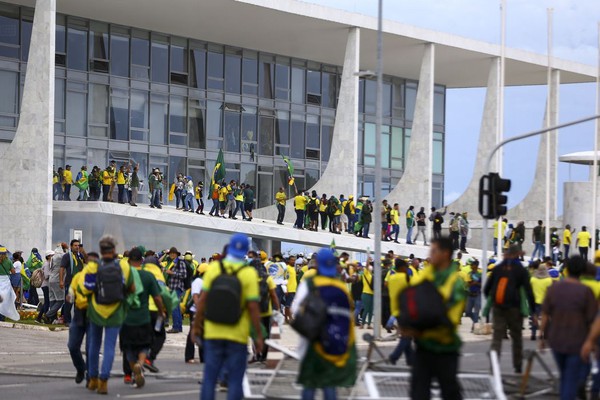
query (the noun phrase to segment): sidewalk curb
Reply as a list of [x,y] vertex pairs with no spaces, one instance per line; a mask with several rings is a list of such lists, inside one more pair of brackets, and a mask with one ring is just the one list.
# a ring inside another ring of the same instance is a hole
[[0,322],[0,328],[8,328],[25,330],[44,331],[53,331],[51,332],[60,331],[67,331],[69,327],[61,326],[50,327],[44,326],[40,326],[25,324],[17,322]]

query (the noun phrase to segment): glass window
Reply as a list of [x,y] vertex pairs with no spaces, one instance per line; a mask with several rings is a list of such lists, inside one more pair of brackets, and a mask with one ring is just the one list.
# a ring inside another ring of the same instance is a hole
[[331,150],[334,126],[333,125],[333,121],[331,121],[331,124],[323,124],[321,128],[321,160],[325,162],[329,161]]
[[131,120],[130,122],[131,128],[131,140],[147,141],[148,137],[147,133],[149,128],[148,121],[149,117],[148,106],[148,91],[131,90],[131,104],[130,102],[131,112],[130,116]]
[[203,49],[197,49],[195,48],[190,50],[192,79],[191,83],[193,87],[201,89],[205,89],[206,85],[206,51]]
[[291,129],[291,150],[290,154],[292,158],[305,159],[305,124],[302,116],[302,121],[297,116],[296,120],[292,114]]
[[305,175],[306,187],[308,188],[312,187],[318,182],[320,174],[319,175],[319,170],[315,169],[306,169],[305,171]]
[[66,114],[67,118],[66,123],[66,131],[67,135],[78,136],[85,136],[86,130],[86,99],[87,97],[85,92],[67,91]]
[[152,76],[152,82],[168,83],[168,60],[169,60],[167,39],[166,38],[153,35],[151,56],[152,60],[151,66]]
[[305,93],[304,89],[305,73],[305,69],[293,67],[292,70],[292,103],[303,104],[305,103]]
[[222,53],[210,51],[208,54],[208,88],[210,89],[223,90],[224,58]]
[[227,54],[225,61],[225,86],[226,92],[231,93],[240,94],[241,78],[241,59],[239,56],[232,54]]
[[311,115],[307,115],[306,134],[306,147],[316,149],[320,149],[320,136],[319,121],[319,117]]
[[206,130],[207,138],[214,139],[222,137],[222,131],[221,127],[222,121],[222,103],[213,101],[207,101],[207,115]]
[[107,151],[104,149],[97,149],[87,148],[87,156],[88,172],[91,172],[92,166],[98,166],[103,169],[107,164]]
[[242,143],[242,150],[245,152],[254,152],[254,145],[253,143],[257,141],[256,132],[257,121],[256,110],[250,108],[248,106],[242,114],[242,129],[241,133],[242,137],[242,142],[254,142],[252,143]]
[[149,68],[150,46],[148,38],[148,33],[144,32],[134,31],[131,40],[131,55],[132,69],[131,74],[132,78],[142,79],[146,80],[149,79]]
[[169,170],[168,179],[169,187],[175,180],[176,175],[180,173],[187,175],[187,162],[186,158],[182,157],[174,156],[169,156]]
[[178,96],[170,96],[170,126],[169,128],[170,132],[185,133],[187,132],[187,118],[186,114],[187,104],[187,98]]
[[375,80],[365,80],[365,101],[364,112],[367,114],[375,115],[376,113],[377,88],[377,84]]
[[324,72],[322,75],[322,85],[323,89],[322,106],[330,108],[335,108],[336,96],[336,81],[337,79],[336,74]]
[[111,33],[110,49],[111,53],[110,64],[110,71],[112,75],[127,77],[129,76],[129,36],[126,29],[115,29]]
[[129,140],[129,99],[128,90],[111,88],[110,126],[111,139],[122,140]]
[[[61,79],[55,79],[55,95],[54,93],[55,101],[55,110],[54,114],[55,120],[65,120],[65,80]],[[6,88],[11,88],[4,81],[2,78],[4,71],[0,72],[0,83],[1,87]],[[3,97],[0,97],[0,102],[6,100],[4,95]]]
[[391,113],[392,97],[391,99],[392,91],[392,87],[391,83],[385,82],[383,84],[383,91],[382,108],[383,116],[386,117],[391,117]]
[[439,125],[444,125],[445,117],[445,96],[443,92],[436,92],[434,95],[434,115],[433,119],[434,124]]
[[269,59],[261,60],[259,72],[259,96],[264,98],[271,99],[273,98],[274,70],[273,65],[269,57]]
[[2,4],[0,8],[0,56],[4,57],[17,58],[19,57],[19,9],[20,8]]
[[106,23],[92,22],[90,24],[90,31],[89,35],[90,45],[90,58],[93,59],[104,60],[108,60],[109,43],[108,26]]
[[276,72],[275,76],[276,78],[276,99],[289,100],[289,90],[290,68],[288,65],[276,64]]
[[256,58],[243,57],[243,94],[258,95],[258,62]]
[[258,194],[258,206],[259,208],[268,206],[273,204],[274,197],[273,184],[273,176],[270,174],[258,174],[258,189],[254,192]]
[[[28,10],[22,10],[21,29],[21,59],[24,61],[28,61],[29,50],[30,46],[31,37],[33,21],[33,14],[29,14]],[[0,24],[1,27],[1,21]]]
[[290,145],[289,136],[289,113],[284,111],[278,111],[277,114],[276,140],[276,145]]
[[67,67],[73,69],[87,71],[87,36],[88,34],[86,26],[84,22],[74,21],[70,21],[68,26],[67,37]]
[[159,144],[163,145],[167,143],[167,118],[168,114],[167,105],[167,97],[162,95],[152,95],[150,113],[150,144]]
[[432,167],[432,172],[435,174],[444,174],[444,163],[443,142],[439,141],[433,141]]
[[406,158],[408,154],[410,144],[411,130],[412,129],[405,129],[404,142],[404,158]]
[[365,110],[364,105],[365,83],[365,79],[361,78],[360,80],[359,78],[359,97],[358,101],[359,107],[359,112],[364,114]]
[[416,102],[417,92],[417,84],[414,82],[410,82],[406,84],[405,93],[405,119],[409,121],[413,120]]
[[307,70],[307,93],[309,94],[313,94],[320,95],[321,93],[321,76],[320,71]]
[[66,46],[65,44],[66,38],[65,17],[61,15],[56,15],[56,21],[55,44],[55,53],[66,54]]
[[187,40],[182,38],[171,38],[171,51],[170,55],[171,63],[171,71],[174,72],[186,74],[188,70],[187,55]]
[[224,149],[227,151],[236,152],[240,152],[240,113],[236,112],[225,112],[224,119]]
[[[254,164],[243,164],[241,165],[240,174],[240,181],[243,183],[248,184],[254,186],[256,185],[256,165]],[[246,198],[245,201],[247,201]]]
[[272,156],[274,153],[274,118],[261,116],[259,119],[259,138],[260,154],[265,155]]
[[189,104],[190,106],[188,110],[189,138],[189,146],[193,148],[205,148],[204,116],[205,110],[203,109],[199,100],[190,100]]
[[390,141],[389,126],[385,126],[387,127],[382,127],[388,132],[382,132],[381,139],[381,168],[390,168]]
[[[281,187],[287,188],[289,187],[288,182],[288,172],[287,167],[275,167],[273,173],[273,187],[277,189]],[[297,185],[301,190],[303,186],[298,186],[299,184],[297,181]],[[287,189],[285,190],[291,194]]]
[[18,114],[18,99],[19,77],[17,72],[0,70],[0,86],[2,89],[2,96],[0,96],[0,113],[5,114]]
[[375,144],[376,128],[375,124],[369,123],[365,123],[364,142],[364,166],[375,166],[375,157],[376,149]]
[[[133,165],[138,165],[139,169],[138,171],[138,175],[140,179],[145,181],[149,175],[148,164],[148,154],[144,153],[138,153],[132,152],[130,155],[130,159]],[[142,191],[148,191],[148,187],[149,186],[145,185],[141,187]]]
[[89,84],[89,109],[88,113],[89,117],[89,123],[95,125],[101,125],[106,126],[108,123],[108,86],[97,84]]
[[403,153],[403,145],[402,128],[396,127],[392,127],[391,151],[392,157],[397,158],[403,158],[404,154]]
[[393,86],[393,117],[397,117],[401,118],[403,117],[404,103],[404,95],[403,91],[404,87],[403,83],[395,82]]

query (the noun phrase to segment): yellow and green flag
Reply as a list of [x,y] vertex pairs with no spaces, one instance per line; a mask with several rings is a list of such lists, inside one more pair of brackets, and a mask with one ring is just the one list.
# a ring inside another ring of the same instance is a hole
[[213,186],[215,182],[219,182],[223,179],[225,178],[226,174],[223,151],[220,148],[219,152],[213,172],[212,179]]
[[293,176],[294,172],[294,168],[292,163],[289,157],[282,155],[282,157],[287,166],[288,170],[288,184],[291,186],[295,184]]

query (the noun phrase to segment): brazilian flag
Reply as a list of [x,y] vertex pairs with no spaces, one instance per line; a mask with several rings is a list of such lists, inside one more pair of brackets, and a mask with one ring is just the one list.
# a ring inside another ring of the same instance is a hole
[[212,179],[212,181],[213,187],[216,182],[219,182],[225,178],[226,174],[223,151],[220,148],[219,152],[213,172]]
[[287,166],[288,170],[288,183],[290,186],[294,185],[294,180],[293,176],[294,172],[294,168],[292,163],[289,157],[282,155],[282,157]]

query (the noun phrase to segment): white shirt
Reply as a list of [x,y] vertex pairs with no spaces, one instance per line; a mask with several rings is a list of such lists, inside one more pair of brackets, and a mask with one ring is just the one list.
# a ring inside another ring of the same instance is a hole
[[[191,285],[191,289],[190,296],[194,296],[195,294],[199,295],[201,293],[202,289],[203,280],[199,277],[198,277],[193,280],[193,281]],[[190,308],[191,311],[195,313],[196,309],[195,302]]]
[[20,274],[21,272],[22,267],[22,263],[19,261],[15,261],[13,264],[15,271],[16,274]]

